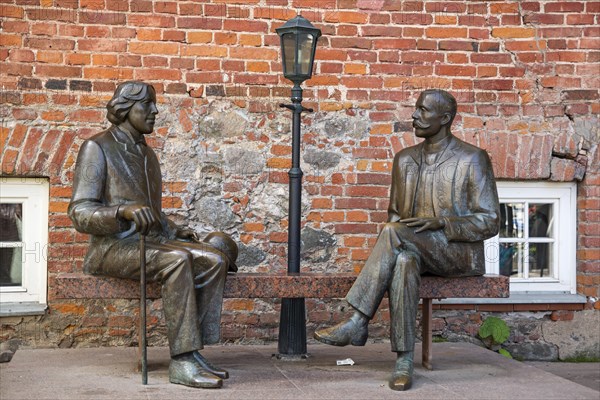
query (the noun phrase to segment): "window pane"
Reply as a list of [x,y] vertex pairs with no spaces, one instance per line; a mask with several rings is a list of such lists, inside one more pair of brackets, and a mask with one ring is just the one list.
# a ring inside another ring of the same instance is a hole
[[529,243],[529,278],[544,277],[553,277],[552,264],[552,243]]
[[523,251],[523,243],[499,243],[500,255],[499,267],[500,273],[502,275],[514,277],[523,277],[524,262]]
[[20,242],[21,239],[22,204],[1,203],[0,206],[0,242]]
[[553,237],[553,213],[552,204],[541,204],[531,203],[529,206],[529,237],[546,237],[548,238]]
[[511,238],[524,238],[524,227],[525,207],[525,203],[500,203],[501,219],[500,237]]
[[22,247],[9,247],[7,248],[0,248],[0,286],[21,286],[22,282]]
[[[22,242],[22,204],[6,203],[0,204],[0,242]],[[20,286],[22,282],[22,249],[19,247],[4,247],[0,249],[0,286]]]

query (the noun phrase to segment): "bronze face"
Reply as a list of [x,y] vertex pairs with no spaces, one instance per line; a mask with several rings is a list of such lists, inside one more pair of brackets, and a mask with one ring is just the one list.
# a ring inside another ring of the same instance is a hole
[[158,113],[158,110],[156,106],[156,95],[152,86],[149,86],[146,96],[141,100],[137,101],[130,110],[127,116],[127,121],[132,128],[142,134],[150,134],[153,130],[155,122],[155,117]]
[[437,104],[441,101],[445,101],[442,97],[433,93],[422,93],[419,97],[416,104],[415,111],[412,115],[413,121],[412,125],[415,129],[415,134],[417,137],[426,138],[432,137],[438,133],[444,125],[448,124],[450,120],[450,116],[446,113],[439,111],[444,108],[441,104]]

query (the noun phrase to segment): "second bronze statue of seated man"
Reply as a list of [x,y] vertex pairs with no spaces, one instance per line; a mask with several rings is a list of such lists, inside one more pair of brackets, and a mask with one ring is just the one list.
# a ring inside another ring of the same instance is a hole
[[236,271],[237,246],[230,237],[223,233],[209,234],[201,243],[193,231],[178,228],[161,210],[162,184],[161,170],[156,154],[146,143],[144,136],[152,133],[157,113],[155,90],[152,86],[141,82],[132,81],[120,84],[107,106],[111,127],[84,142],[79,152],[75,172],[73,193],[68,213],[77,231],[91,235],[91,241],[84,263],[84,271],[90,274],[140,280],[140,255],[138,243],[141,235],[147,235],[146,248],[146,267],[148,279],[161,283],[163,304],[171,357],[169,376],[171,382],[194,387],[217,388],[222,386],[222,379],[228,378],[228,372],[209,363],[199,352],[204,345],[219,342],[223,291],[228,270]]
[[368,322],[374,315],[387,290],[391,317],[391,350],[397,353],[397,361],[388,385],[395,390],[407,390],[412,383],[414,350],[420,279],[422,274],[427,273],[449,277],[481,275],[485,272],[484,240],[497,235],[499,228],[499,203],[491,162],[485,151],[462,141],[453,136],[450,128],[456,114],[457,104],[453,96],[444,90],[426,90],[419,97],[412,118],[416,136],[425,139],[422,143],[402,150],[395,155],[392,170],[392,182],[387,222],[379,236],[371,254],[346,297],[347,301],[355,311],[352,317],[332,327],[315,331],[315,338],[324,343],[340,346],[350,345],[363,346],[368,337]]

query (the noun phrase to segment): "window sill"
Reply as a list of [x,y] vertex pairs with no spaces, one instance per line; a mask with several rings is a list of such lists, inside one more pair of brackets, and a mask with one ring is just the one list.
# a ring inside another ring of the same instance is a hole
[[585,304],[587,301],[587,297],[579,294],[543,292],[525,292],[523,293],[511,293],[509,298],[462,298],[434,300],[432,304]]
[[0,303],[0,317],[23,316],[44,315],[48,305],[39,303],[29,302],[18,302],[16,303]]

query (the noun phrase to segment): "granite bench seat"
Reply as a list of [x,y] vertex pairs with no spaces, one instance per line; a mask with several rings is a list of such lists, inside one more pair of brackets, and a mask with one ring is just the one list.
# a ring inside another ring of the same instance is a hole
[[[224,298],[344,298],[356,278],[354,273],[311,273],[287,274],[242,273],[227,276]],[[80,273],[65,273],[54,277],[50,297],[56,299],[85,299],[108,298],[131,299],[139,298],[139,281],[99,276],[93,276]],[[445,278],[433,276],[423,276],[420,289],[420,297],[433,299],[454,298],[495,298],[508,297],[508,277],[494,275],[485,275],[476,277],[456,278]],[[155,283],[148,283],[147,298],[160,298],[160,287]]]
[[[310,273],[288,274],[250,273],[238,273],[227,277],[224,294],[224,298],[344,298],[357,276],[350,273]],[[432,300],[448,298],[509,298],[509,277],[497,275],[481,276],[458,278],[447,278],[423,275],[420,288],[420,296],[422,300],[422,363],[425,368],[431,369],[432,321]],[[50,299],[73,299],[108,298],[131,299],[139,298],[139,281],[87,275],[80,273],[64,273],[52,278],[49,295]],[[160,298],[160,286],[152,282],[147,288],[147,298]]]

